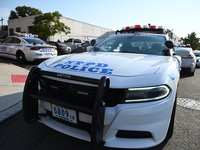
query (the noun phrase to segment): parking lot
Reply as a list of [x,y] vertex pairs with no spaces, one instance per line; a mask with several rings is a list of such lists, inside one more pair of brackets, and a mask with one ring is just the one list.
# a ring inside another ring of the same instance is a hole
[[[172,150],[176,149],[179,150],[195,150],[200,149],[200,125],[199,127],[200,121],[200,94],[199,90],[200,76],[200,68],[197,68],[194,76],[192,77],[183,72],[181,74],[181,78],[179,84],[177,107],[175,122],[175,127],[173,137],[166,143],[164,143],[155,149]],[[0,150],[8,149],[12,149],[14,147],[17,149],[35,149],[39,150],[46,149],[70,149],[68,150],[90,149],[89,144],[62,134],[44,126],[39,123],[37,123],[30,125],[24,123],[21,112],[15,116],[4,122],[0,126]],[[29,70],[34,66],[39,64],[39,62],[28,63],[24,65],[17,64],[17,61],[4,58],[0,57],[0,63],[11,63]]]

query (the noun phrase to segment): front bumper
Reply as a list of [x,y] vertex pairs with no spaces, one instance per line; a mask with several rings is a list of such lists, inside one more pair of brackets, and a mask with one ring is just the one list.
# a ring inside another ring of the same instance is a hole
[[[105,142],[104,147],[121,148],[146,148],[153,147],[161,143],[165,139],[170,121],[171,117],[172,107],[173,109],[172,95],[166,99],[158,102],[152,102],[141,105],[137,104],[121,104],[115,107],[106,107],[105,111],[105,115],[103,133],[103,141]],[[90,142],[91,142],[91,138],[90,134],[86,131],[73,127],[47,116],[48,117],[43,117],[38,121],[60,132],[73,137]],[[51,103],[47,103],[43,101],[40,101],[39,112],[43,113],[47,111],[51,111]],[[92,116],[83,113],[79,113],[79,121],[87,123],[91,123]]]
[[[23,110],[24,120],[28,123],[32,123],[38,121],[52,128],[65,134],[73,137],[91,142],[93,146],[93,149],[98,146],[112,147],[119,148],[144,148],[153,147],[161,143],[165,139],[168,129],[171,117],[171,114],[175,98],[175,93],[174,91],[170,94],[164,99],[156,101],[139,103],[119,104],[115,106],[109,107],[105,107],[104,101],[104,97],[109,87],[109,80],[105,77],[100,80],[93,109],[90,110],[63,102],[51,97],[45,97],[44,95],[40,95],[40,91],[38,91],[38,80],[42,76],[36,72],[40,72],[40,68],[33,68],[30,72],[27,80],[25,85],[23,99]],[[77,113],[77,125],[52,117],[52,104],[58,105],[75,110]],[[87,80],[96,83],[96,80]],[[62,78],[66,78],[69,76],[62,76]],[[43,71],[42,73],[48,74]],[[69,77],[73,79],[73,76]],[[81,80],[79,77],[79,81]]]

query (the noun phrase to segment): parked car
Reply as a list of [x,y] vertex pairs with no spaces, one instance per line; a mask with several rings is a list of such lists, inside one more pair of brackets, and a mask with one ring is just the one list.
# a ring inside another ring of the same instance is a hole
[[47,44],[42,40],[36,37],[38,36],[36,35],[29,34],[25,33],[21,33],[17,32],[15,34],[17,35],[13,36],[9,36],[4,39],[0,44],[0,56],[5,57],[12,58],[10,59],[15,59],[20,63],[24,63],[27,61],[28,61],[42,60],[54,57],[58,56],[57,55],[57,51],[55,46],[49,45]]
[[46,41],[47,44],[53,45],[57,47],[58,55],[68,54],[71,53],[71,48],[65,44],[59,42],[51,41]]
[[199,67],[200,67],[200,51],[194,51],[194,55],[196,56],[196,66]]
[[69,38],[71,39],[69,39],[66,41],[63,42],[68,46],[71,47],[72,50],[78,48],[78,44],[79,45],[83,43],[81,39]]
[[182,70],[187,72],[190,74],[188,75],[194,76],[196,65],[196,56],[195,56],[193,51],[192,48],[188,47],[176,47],[175,49],[175,53],[180,56],[181,56],[181,62],[182,60],[181,66]]

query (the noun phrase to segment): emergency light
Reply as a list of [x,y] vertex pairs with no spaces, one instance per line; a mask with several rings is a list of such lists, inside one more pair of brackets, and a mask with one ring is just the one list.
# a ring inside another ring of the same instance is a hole
[[136,25],[132,26],[128,26],[124,27],[120,30],[118,30],[117,29],[116,34],[119,33],[134,33],[139,32],[146,33],[150,33],[163,34],[164,32],[164,30],[162,26],[158,26],[158,27],[155,25],[148,25],[150,26],[144,25],[143,27],[140,25]]
[[39,36],[37,35],[35,35],[31,33],[25,33],[15,32],[15,35],[21,37],[28,37],[35,38]]

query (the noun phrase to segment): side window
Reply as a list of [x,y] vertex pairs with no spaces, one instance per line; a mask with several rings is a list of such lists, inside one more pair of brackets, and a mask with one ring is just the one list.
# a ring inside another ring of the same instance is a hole
[[12,37],[6,37],[8,38],[4,39],[2,43],[11,43]]
[[14,39],[13,37],[11,42],[16,44],[20,44],[21,42],[21,40],[17,38],[14,37]]
[[65,42],[67,43],[72,42],[72,39],[69,39]]

